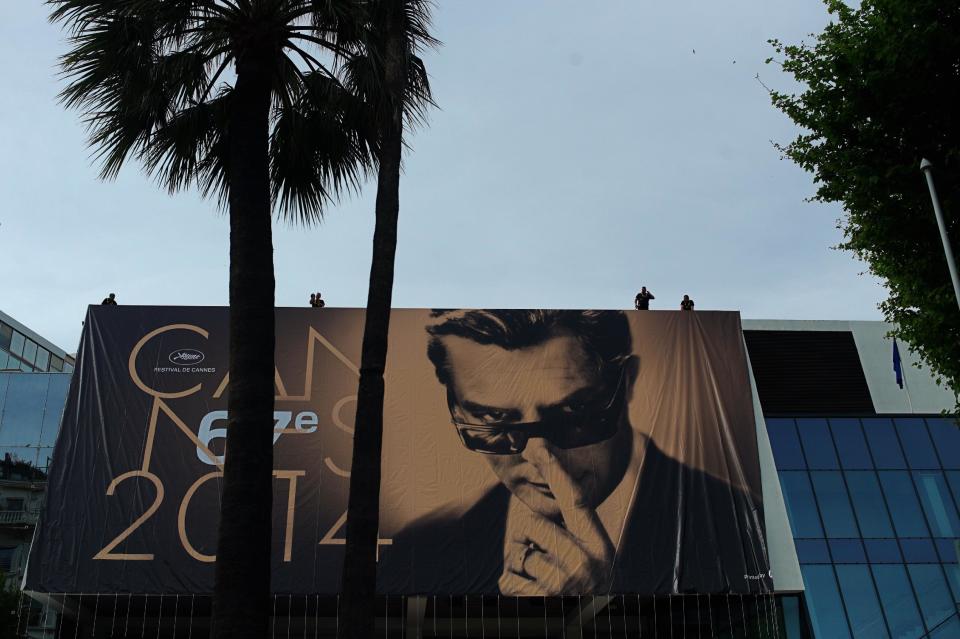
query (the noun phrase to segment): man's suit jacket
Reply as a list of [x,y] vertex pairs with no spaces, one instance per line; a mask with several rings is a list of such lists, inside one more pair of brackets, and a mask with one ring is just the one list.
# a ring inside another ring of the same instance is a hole
[[[648,442],[635,500],[619,546],[610,594],[642,593],[647,594],[683,593],[772,592],[761,509],[747,494],[707,474],[678,463]],[[378,592],[389,594],[499,594],[497,582],[503,571],[503,551],[510,492],[500,483],[459,516],[447,510],[436,511],[418,519],[394,537],[393,545],[382,548],[378,576]]]

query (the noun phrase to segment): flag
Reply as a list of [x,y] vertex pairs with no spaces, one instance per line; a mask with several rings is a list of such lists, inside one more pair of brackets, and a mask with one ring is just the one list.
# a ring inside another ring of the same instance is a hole
[[892,356],[893,360],[893,369],[895,374],[896,382],[902,390],[904,386],[902,362],[896,339],[894,339],[893,346],[893,352]]

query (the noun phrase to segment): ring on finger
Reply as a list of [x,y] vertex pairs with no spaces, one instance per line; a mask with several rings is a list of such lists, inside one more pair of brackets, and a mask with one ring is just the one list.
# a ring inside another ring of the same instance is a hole
[[529,556],[534,552],[534,548],[530,545],[524,545],[522,548],[519,560],[518,567],[518,574],[528,576],[525,567],[525,563]]

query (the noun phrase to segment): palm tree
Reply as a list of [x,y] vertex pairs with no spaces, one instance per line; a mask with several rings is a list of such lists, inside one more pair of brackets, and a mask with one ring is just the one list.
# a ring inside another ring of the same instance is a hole
[[213,606],[213,637],[262,639],[268,633],[270,608],[274,323],[273,213],[307,225],[319,219],[326,203],[355,186],[372,165],[376,143],[368,111],[337,79],[347,60],[362,50],[365,2],[355,0],[47,0],[53,7],[51,20],[68,25],[71,49],[60,61],[69,83],[60,96],[67,106],[82,110],[104,179],[115,177],[126,159],[137,159],[170,193],[195,185],[204,196],[215,196],[228,211],[230,223],[229,422]]
[[379,0],[371,3],[367,37],[367,55],[353,58],[347,66],[348,83],[370,108],[376,125],[378,184],[375,208],[376,219],[361,358],[361,370],[354,435],[342,586],[342,622],[338,627],[342,639],[367,639],[374,635],[376,567],[376,554],[378,540],[384,393],[384,373],[386,364],[399,210],[399,186],[405,126],[412,127],[423,123],[426,109],[433,104],[427,74],[419,52],[438,43],[429,33],[430,0]]

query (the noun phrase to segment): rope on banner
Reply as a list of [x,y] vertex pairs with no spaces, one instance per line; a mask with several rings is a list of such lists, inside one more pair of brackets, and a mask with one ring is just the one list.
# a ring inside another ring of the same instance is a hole
[[132,595],[132,593],[128,593],[128,598],[126,610],[126,615],[124,631],[124,635],[125,639],[128,635],[129,624]]
[[159,639],[162,619],[163,594],[161,592],[160,597],[158,612],[157,630],[157,634],[156,639]]
[[314,638],[317,639],[318,635],[319,619],[319,592],[316,596],[315,609],[315,623],[314,630],[315,628]]
[[516,608],[515,608],[517,627],[517,639],[520,639],[520,602],[519,595],[516,595],[515,598]]
[[741,592],[739,595],[741,610],[743,624],[744,638],[747,639],[747,623],[745,613],[745,608],[743,602],[743,596]]
[[464,604],[465,612],[465,616],[464,623],[465,633],[466,637],[469,637],[468,619],[469,609],[468,599],[468,595],[464,595],[465,605]]
[[[497,604],[497,619],[498,639],[502,639],[501,619],[500,597],[498,594],[496,598]],[[436,632],[433,633],[436,634]]]
[[179,593],[177,593],[175,599],[175,606],[173,624],[173,628],[171,636],[174,639],[176,638],[177,624],[178,619],[179,597]]
[[608,623],[608,627],[609,635],[612,639],[613,634],[612,623],[612,613],[610,609],[611,598],[607,594],[607,603],[606,607],[607,609]]
[[654,639],[657,639],[658,635],[657,611],[656,599],[656,595],[654,592],[653,599],[654,625]]
[[[290,639],[290,634],[292,622],[292,594],[288,594],[288,609],[287,632],[287,638],[285,639]],[[338,594],[337,609],[337,617],[338,621],[337,626],[339,629],[339,596]],[[339,630],[337,635],[339,638]]]
[[[758,637],[762,636],[760,621],[760,616],[759,598],[755,596],[753,597],[757,616]],[[769,638],[769,628],[767,628],[767,635]],[[764,625],[766,626],[766,616],[764,619],[765,623]]]
[[643,625],[641,613],[641,597],[639,593],[637,595],[637,611],[638,625],[639,639],[642,639],[643,631]]
[[628,637],[627,623],[626,608],[626,596],[621,594],[621,605],[623,617],[624,635],[625,639]]
[[696,593],[697,615],[697,626],[698,634],[697,632],[698,639],[701,639],[701,625],[702,627],[701,618],[701,613],[699,597],[699,593],[700,592]]
[[776,639],[780,639],[779,624],[779,612],[776,598],[775,594],[771,592],[769,595],[770,605],[772,609],[773,620],[775,635]]
[[713,622],[712,611],[712,607],[711,596],[708,592],[708,615],[710,627],[710,633],[711,639],[715,639],[715,634]]
[[271,619],[271,638],[275,639],[276,619],[276,610],[277,596],[275,593],[273,596],[272,610]]
[[[680,595],[681,603],[682,619],[682,623],[681,627],[683,634],[683,639],[686,639],[686,625],[685,602],[686,596],[682,594]],[[671,630],[673,626],[672,621],[672,614],[671,617]]]
[[83,592],[79,593],[79,597],[77,605],[77,613],[75,621],[75,628],[74,639],[78,636],[80,624],[80,619],[82,611],[82,602]]
[[547,615],[547,597],[543,595],[544,622],[544,635],[545,639],[549,639],[548,636],[548,627],[549,627]]
[[63,621],[64,617],[63,612],[65,609],[66,593],[61,593],[61,612],[60,616],[59,621],[55,635],[57,639],[59,639],[62,634],[63,626]]
[[95,598],[95,607],[93,616],[93,620],[91,633],[91,637],[95,637],[96,633],[96,626],[98,611],[100,593],[96,593]]
[[148,604],[149,600],[149,594],[146,594],[144,600],[144,606],[142,622],[141,639],[145,636],[145,630]]
[[188,639],[192,639],[192,628],[193,620],[194,606],[195,594],[191,594],[190,618],[188,634]]
[[17,620],[16,635],[19,636],[20,632],[21,617],[22,611],[22,604],[24,593],[21,589],[17,607]]
[[730,600],[729,602],[730,596],[728,592],[726,595],[726,601],[728,613],[729,624],[730,632],[730,636],[733,637],[734,635],[734,627],[730,605]]
[[670,639],[673,639],[674,635],[673,629],[674,627],[673,621],[672,604],[673,595],[671,593],[668,597],[668,617],[670,633]]
[[561,605],[561,615],[560,617],[561,621],[562,639],[566,639],[566,625],[565,620],[566,618],[563,595],[561,594],[559,598]]
[[[579,619],[580,639],[582,639],[584,635],[583,630],[583,623],[582,612],[583,608],[582,603],[581,596],[582,595],[578,594],[578,615]],[[565,618],[563,622],[566,626],[566,622]]]
[[110,635],[111,639],[114,635],[115,624],[119,593],[115,591],[115,598],[112,617]]

